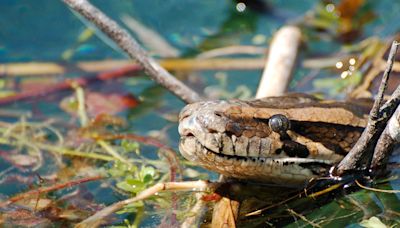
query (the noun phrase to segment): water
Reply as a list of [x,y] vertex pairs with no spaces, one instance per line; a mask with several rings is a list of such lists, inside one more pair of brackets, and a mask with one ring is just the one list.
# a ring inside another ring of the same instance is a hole
[[[143,1],[114,1],[99,0],[91,2],[121,24],[122,15],[129,15],[160,34],[165,40],[185,57],[191,57],[198,53],[209,49],[231,45],[258,45],[265,48],[275,30],[288,23],[295,23],[306,14],[315,10],[319,1],[299,1],[295,0],[285,1],[260,1],[266,6],[265,11],[251,10],[248,5],[244,12],[240,12],[236,1],[163,1],[159,0]],[[78,40],[86,31],[85,21],[79,19],[60,1],[21,1],[1,0],[0,5],[0,63],[44,61],[66,64],[87,60],[122,59],[126,57],[122,51],[114,47],[99,31],[83,40]],[[120,115],[128,119],[128,127],[124,131],[144,135],[158,133],[162,128],[166,134],[161,134],[169,145],[177,150],[178,141],[177,124],[164,118],[163,114],[176,114],[184,106],[183,102],[145,78],[130,78],[116,83],[105,83],[91,87],[90,91],[105,91],[112,90],[125,93],[131,93],[145,101],[140,108],[122,112]],[[353,43],[374,35],[383,39],[389,37],[400,29],[400,24],[394,22],[400,21],[400,3],[386,0],[384,1],[368,1],[368,6],[360,9],[375,14],[370,22],[363,26],[362,34]],[[66,92],[50,96],[45,99],[18,103],[2,107],[8,110],[31,111],[33,115],[32,121],[42,121],[52,118],[60,125],[68,126],[77,124],[77,119],[65,113],[59,106],[58,101],[70,93]],[[301,60],[317,56],[329,55],[344,47],[342,43],[333,36],[318,33],[309,36],[301,53]],[[240,85],[246,86],[253,96],[262,71],[254,71],[230,71],[224,72],[227,82],[226,91],[233,91]],[[4,197],[28,190],[30,185],[13,180],[5,180],[6,175],[14,174],[35,179],[35,175],[23,170],[13,170],[1,176],[0,192]],[[218,86],[219,80],[215,75],[221,74],[221,71],[209,71],[191,73],[192,84],[197,90],[201,91],[208,86]],[[92,196],[96,202],[109,204],[127,196],[110,190],[110,188],[99,188],[99,184],[89,184],[87,192],[95,192]],[[299,81],[310,74],[310,70],[299,64],[294,72],[295,80]],[[291,83],[290,91],[325,92],[313,87],[311,83],[302,88],[296,87],[296,83]],[[156,149],[143,147],[143,156],[153,159],[157,158]],[[321,71],[322,77],[339,77],[338,72]],[[0,165],[0,173],[11,167],[11,163],[1,160]],[[14,123],[20,119],[13,117],[3,117],[2,121]],[[163,215],[156,215],[154,223],[144,223],[150,226],[157,224]],[[154,201],[145,206],[151,216]],[[15,81],[11,80],[15,87],[26,79],[20,78]],[[44,169],[53,169],[52,164],[45,164]],[[198,171],[207,176],[202,169],[193,168]],[[49,174],[39,170],[40,175]],[[261,37],[261,42],[257,41],[256,36]],[[7,152],[11,148],[1,148]],[[26,182],[36,184],[35,180]],[[112,185],[115,181],[105,182]],[[185,78],[188,74],[179,74]],[[344,95],[335,94],[336,98]],[[209,174],[216,179],[215,174]],[[80,76],[79,72],[73,76]],[[350,222],[356,222],[358,218]]]

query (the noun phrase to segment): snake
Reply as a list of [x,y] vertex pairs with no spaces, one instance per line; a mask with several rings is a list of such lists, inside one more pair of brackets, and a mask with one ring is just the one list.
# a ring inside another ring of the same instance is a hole
[[180,136],[179,150],[183,157],[192,162],[207,169],[231,178],[291,186],[297,186],[302,185],[313,178],[326,174],[332,166],[338,163],[348,152],[359,138],[366,125],[369,109],[368,105],[353,102],[322,100],[306,94],[291,94],[283,96],[249,100],[220,100],[204,101],[190,104],[184,107],[179,115],[179,124],[178,129]]

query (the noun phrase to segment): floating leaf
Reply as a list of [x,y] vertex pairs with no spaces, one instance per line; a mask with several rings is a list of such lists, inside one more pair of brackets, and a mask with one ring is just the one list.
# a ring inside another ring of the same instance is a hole
[[117,183],[117,185],[116,185],[118,188],[123,190],[127,192],[136,192],[136,185],[132,185],[124,181]]
[[146,187],[145,183],[139,180],[135,179],[127,178],[126,180],[126,184],[127,182],[131,187],[132,188],[131,192],[136,193],[137,193],[145,189]]
[[[129,108],[133,108],[137,106],[138,102],[134,96],[130,95],[124,95],[113,93],[106,94],[94,92],[86,92],[85,97],[86,106],[86,110],[89,116],[97,116],[103,114],[114,115]],[[74,116],[78,115],[77,114],[77,102],[75,96],[72,96],[65,98],[60,102],[60,106],[64,111],[69,113]]]
[[383,223],[382,223],[378,217],[373,216],[366,220],[364,220],[359,224],[363,227],[368,228],[387,228],[387,226]]
[[132,108],[136,106],[139,102],[131,95],[122,95],[113,93],[111,94],[105,94],[93,92],[87,94],[86,101],[87,107],[87,111],[91,116],[95,116],[104,113],[112,115],[122,111],[128,108]]
[[26,167],[28,167],[36,165],[39,161],[38,157],[36,156],[27,155],[23,154],[13,154],[8,157],[9,158],[11,162],[12,161],[14,165]]

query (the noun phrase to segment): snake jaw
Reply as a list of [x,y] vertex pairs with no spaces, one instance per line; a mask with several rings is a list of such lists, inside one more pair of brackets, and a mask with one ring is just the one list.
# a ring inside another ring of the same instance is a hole
[[[265,157],[258,157],[248,158],[237,156],[226,155],[221,153],[215,153],[204,146],[193,136],[189,135],[184,137],[183,137],[179,145],[179,148],[183,156],[188,160],[199,164],[205,168],[230,177],[241,179],[246,179],[258,182],[267,182],[296,188],[305,184],[310,178],[318,176],[318,173],[323,173],[326,172],[319,167],[321,166],[330,167],[331,162],[324,160],[319,160],[304,158],[289,158],[283,157],[279,158]],[[315,164],[315,172],[309,169]],[[302,167],[308,167],[306,169]]]
[[188,136],[186,137],[182,137],[179,144],[179,149],[181,153],[186,159],[190,161],[195,162],[198,160],[198,156],[196,156],[196,145],[197,141],[195,137],[193,136]]

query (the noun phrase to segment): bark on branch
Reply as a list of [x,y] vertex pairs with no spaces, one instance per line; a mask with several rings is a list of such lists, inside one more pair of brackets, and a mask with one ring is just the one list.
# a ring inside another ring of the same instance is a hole
[[371,166],[372,169],[375,170],[383,169],[386,165],[389,157],[394,148],[397,143],[400,143],[400,105],[396,110],[394,114],[389,121],[386,127],[378,141],[377,145],[375,148],[374,154]]
[[169,90],[184,101],[188,103],[191,103],[202,100],[199,95],[169,73],[152,58],[140,46],[127,31],[122,28],[114,21],[86,0],[63,0],[69,7],[84,17],[98,27],[102,31],[132,58],[137,60],[152,79]]
[[[376,98],[375,102],[370,114],[367,126],[360,138],[343,160],[339,163],[333,172],[333,175],[341,176],[347,171],[358,169],[368,169],[373,156],[373,152],[378,140],[386,126],[389,119],[393,114],[400,102],[400,85],[393,94],[390,100],[388,101],[381,107],[384,91],[387,86],[387,82],[393,65],[394,60],[399,44],[396,40],[392,44],[387,63],[387,67],[384,73],[377,97]],[[363,160],[366,164],[362,164]]]

